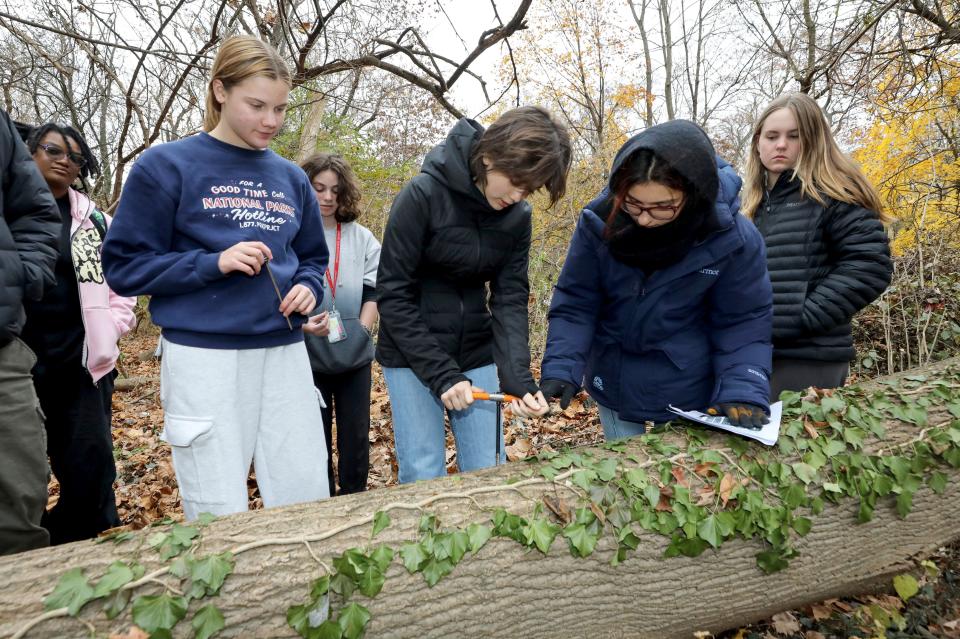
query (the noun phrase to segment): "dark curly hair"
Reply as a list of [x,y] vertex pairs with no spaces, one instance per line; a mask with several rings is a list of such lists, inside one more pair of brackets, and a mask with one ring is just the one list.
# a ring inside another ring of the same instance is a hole
[[334,216],[338,223],[347,223],[358,219],[360,213],[359,204],[361,197],[359,182],[352,168],[345,158],[338,154],[324,153],[317,153],[305,160],[300,165],[311,181],[319,173],[330,170],[337,174],[339,181],[337,199],[337,209]]
[[41,140],[49,133],[53,132],[71,140],[79,147],[81,154],[85,160],[84,166],[80,168],[79,175],[86,188],[85,178],[99,176],[101,172],[99,163],[82,135],[73,127],[52,122],[48,122],[31,129],[25,140],[26,145],[32,156],[37,152]]

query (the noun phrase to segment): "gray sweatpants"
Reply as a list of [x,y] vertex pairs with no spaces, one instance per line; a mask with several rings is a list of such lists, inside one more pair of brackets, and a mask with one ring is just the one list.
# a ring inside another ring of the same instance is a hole
[[36,359],[32,351],[17,338],[0,348],[0,555],[49,546],[49,533],[39,525],[47,503],[47,486],[49,475],[46,446],[46,435],[31,374]]
[[163,355],[161,367],[161,397],[165,413],[163,439],[170,444],[185,516],[190,521],[203,512],[220,515],[244,511],[248,508],[247,478],[252,459],[265,508],[329,498],[326,448],[318,395],[313,385],[306,348],[303,342],[279,347],[236,350],[189,347],[163,340]]

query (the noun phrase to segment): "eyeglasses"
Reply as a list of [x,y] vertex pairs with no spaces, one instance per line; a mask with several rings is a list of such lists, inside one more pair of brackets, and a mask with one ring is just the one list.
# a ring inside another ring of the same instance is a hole
[[43,149],[49,158],[53,160],[58,160],[66,156],[70,162],[78,168],[84,167],[86,163],[86,159],[81,153],[67,152],[63,149],[53,144],[42,144],[42,143],[37,146]]
[[662,204],[654,206],[643,206],[636,201],[626,197],[621,208],[629,214],[636,216],[646,213],[653,219],[661,221],[665,221],[673,219],[682,207],[683,201],[673,205],[666,205]]

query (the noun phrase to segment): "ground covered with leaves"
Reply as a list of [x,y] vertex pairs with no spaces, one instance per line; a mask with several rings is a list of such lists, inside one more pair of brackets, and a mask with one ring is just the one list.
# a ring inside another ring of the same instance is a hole
[[[886,591],[849,599],[824,601],[798,610],[783,612],[766,621],[719,635],[718,639],[769,639],[785,637],[801,639],[852,638],[929,639],[933,637],[960,639],[960,544],[955,544],[920,562],[914,576],[902,577]],[[124,529],[138,529],[163,520],[182,520],[180,500],[168,446],[160,440],[163,416],[159,393],[159,362],[153,355],[157,340],[156,330],[149,325],[122,340],[121,379],[114,397],[113,436],[118,475],[116,486],[118,508]],[[506,413],[506,458],[512,462],[550,450],[597,443],[603,439],[596,408],[589,400],[575,399],[568,409],[539,420],[519,420]],[[398,483],[389,402],[382,376],[375,369],[371,403],[371,466],[367,489],[377,489]],[[448,432],[447,461],[450,473],[457,469],[452,436]],[[262,507],[252,472],[248,486],[252,508]],[[50,485],[50,504],[55,503],[58,491],[55,479]]]

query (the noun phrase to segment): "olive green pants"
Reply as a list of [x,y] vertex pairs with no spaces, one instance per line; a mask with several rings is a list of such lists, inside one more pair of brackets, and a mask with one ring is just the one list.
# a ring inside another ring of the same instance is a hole
[[0,348],[0,556],[49,545],[49,533],[39,524],[47,503],[47,484],[49,476],[46,448],[46,438],[41,414],[31,375],[36,359],[31,350],[17,338]]

